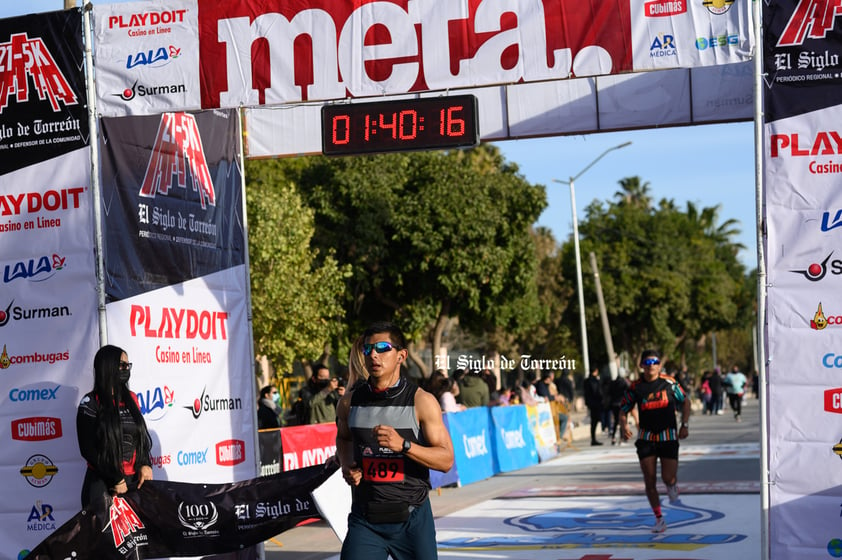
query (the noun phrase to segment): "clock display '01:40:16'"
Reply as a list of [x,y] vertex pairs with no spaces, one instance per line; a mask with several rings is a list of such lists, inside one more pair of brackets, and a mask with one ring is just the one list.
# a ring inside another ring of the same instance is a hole
[[411,99],[392,101],[335,105],[327,105],[322,108],[322,135],[323,153],[327,155],[343,155],[395,151],[403,151],[475,146],[478,141],[477,99],[471,95],[460,96]]

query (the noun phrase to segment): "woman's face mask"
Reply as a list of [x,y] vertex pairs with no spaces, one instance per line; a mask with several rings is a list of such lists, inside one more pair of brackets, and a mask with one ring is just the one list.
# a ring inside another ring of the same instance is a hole
[[273,400],[275,404],[279,404],[280,398],[280,396],[278,392],[272,392],[271,394],[272,400]]

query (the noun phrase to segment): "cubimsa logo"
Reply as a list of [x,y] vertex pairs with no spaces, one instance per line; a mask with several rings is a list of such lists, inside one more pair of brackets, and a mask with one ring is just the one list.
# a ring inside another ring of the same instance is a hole
[[645,17],[668,17],[686,13],[687,9],[686,1],[682,0],[654,0],[656,1],[644,2],[644,13]]
[[245,461],[245,441],[232,439],[219,442],[215,445],[216,453],[216,461],[218,465],[225,466],[233,466],[241,463]]
[[12,439],[23,441],[42,441],[60,438],[62,437],[62,426],[60,418],[46,417],[31,417],[11,421]]
[[[139,193],[143,197],[155,197],[157,193],[166,196],[176,187],[186,191],[188,177],[191,181],[193,191],[198,194],[201,206],[204,210],[207,205],[215,206],[215,192],[195,117],[186,113],[164,113],[161,118],[151,155]],[[177,176],[177,184],[173,181]]]
[[77,104],[78,100],[69,83],[51,54],[40,37],[29,38],[26,32],[11,35],[9,42],[0,43],[0,81],[4,85],[0,90],[0,115],[8,106],[11,95],[16,98],[17,103],[26,103],[31,99],[46,100],[54,112],[59,112],[64,107]]
[[832,389],[828,389],[824,391],[824,410],[831,413],[842,414],[842,388],[834,388]]

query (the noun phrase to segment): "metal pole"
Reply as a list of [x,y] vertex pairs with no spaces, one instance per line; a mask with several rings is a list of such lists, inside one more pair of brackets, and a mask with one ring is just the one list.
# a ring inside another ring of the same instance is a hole
[[767,287],[764,239],[763,204],[764,204],[763,181],[764,142],[763,135],[763,69],[762,2],[754,2],[753,7],[755,47],[754,58],[754,94],[755,178],[757,254],[757,315],[756,322],[758,337],[756,347],[757,357],[758,387],[760,404],[761,466],[761,551],[760,560],[768,560],[771,554],[769,529],[770,517],[770,494],[772,481],[769,466],[769,436],[768,425],[769,413],[768,408],[766,348],[766,303]]
[[576,203],[575,198],[575,189],[574,184],[576,180],[607,154],[611,151],[625,147],[633,143],[629,141],[610,148],[606,150],[591,162],[575,176],[570,177],[568,181],[553,179],[554,182],[569,185],[570,191],[573,233],[574,249],[576,265],[577,282],[582,350],[582,358],[584,370],[584,376],[586,377],[590,374],[590,370],[586,324],[581,264]]
[[598,268],[594,252],[589,252],[589,258],[594,277],[598,305],[608,359],[608,363],[612,381],[618,377],[618,365],[616,360],[610,328],[599,275]]
[[578,297],[582,351],[582,356],[585,379],[590,374],[590,370],[586,321],[584,303],[583,284],[580,251],[575,193],[574,182],[574,178],[571,177],[569,182],[572,214],[573,234]]

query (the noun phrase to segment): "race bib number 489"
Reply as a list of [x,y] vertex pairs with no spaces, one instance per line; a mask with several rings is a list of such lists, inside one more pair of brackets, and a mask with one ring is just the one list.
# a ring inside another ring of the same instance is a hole
[[378,457],[374,458],[363,458],[363,475],[365,479],[371,482],[383,483],[390,482],[400,482],[404,481],[404,461],[403,457]]

